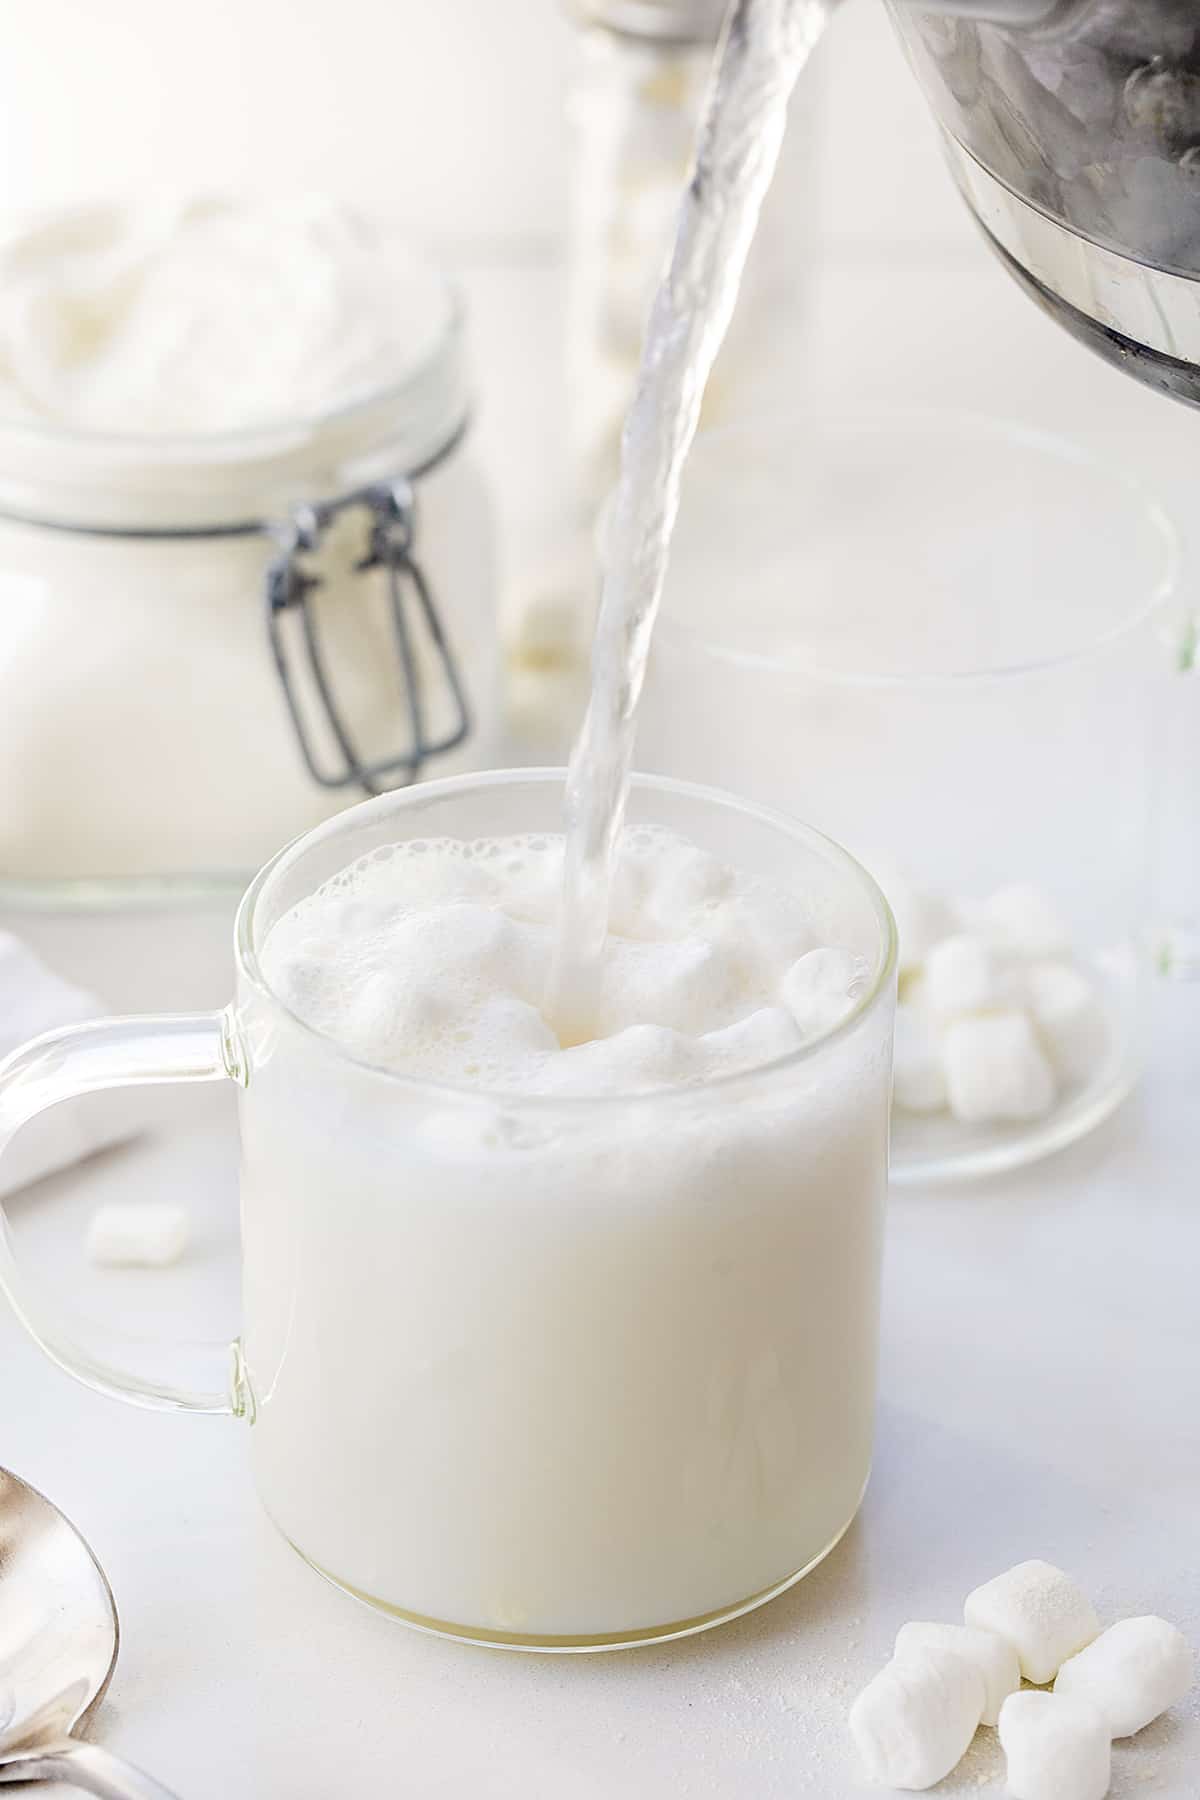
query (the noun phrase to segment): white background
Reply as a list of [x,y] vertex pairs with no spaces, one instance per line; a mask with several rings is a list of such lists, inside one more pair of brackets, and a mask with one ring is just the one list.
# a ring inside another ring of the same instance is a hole
[[[953,1616],[966,1589],[1023,1555],[1042,1555],[1076,1570],[1105,1614],[1159,1610],[1200,1638],[1196,1521],[1200,1513],[1196,995],[1164,994],[1152,1070],[1139,1098],[1089,1142],[1027,1176],[961,1192],[898,1195],[892,1204],[879,1460],[865,1511],[841,1550],[803,1586],[753,1618],[679,1647],[606,1658],[524,1659],[433,1642],[366,1614],[321,1584],[275,1538],[252,1502],[240,1427],[137,1413],[93,1398],[43,1363],[7,1314],[0,1315],[0,1458],[51,1493],[87,1530],[113,1579],[125,1620],[123,1660],[96,1733],[195,1800],[320,1800],[348,1794],[520,1797],[849,1797],[865,1791],[845,1747],[844,1709],[908,1616]],[[36,7],[0,7],[0,205],[65,199],[145,178],[322,186],[395,213],[432,238],[463,275],[473,305],[482,435],[505,518],[512,581],[521,582],[558,516],[563,411],[554,350],[561,306],[566,35],[549,0],[214,0],[198,9],[170,0],[44,0]],[[1186,510],[1192,505],[1200,421],[1130,384],[1054,331],[988,262],[941,171],[933,133],[876,0],[849,0],[829,46],[822,241],[800,404],[950,403],[1041,421],[1105,446]],[[74,1293],[80,1219],[104,1195],[183,1191],[199,1220],[198,1248],[185,1269],[124,1291],[138,1316],[233,1311],[234,1153],[228,1095],[204,1090],[160,1103],[160,1134],[26,1195],[14,1210],[20,1243]],[[219,909],[193,919],[20,922],[58,965],[123,1009],[221,1003],[228,989],[227,921]],[[1191,1800],[1200,1764],[1196,1701],[1119,1753],[1115,1793]],[[998,1772],[986,1739],[945,1793],[969,1793]]]

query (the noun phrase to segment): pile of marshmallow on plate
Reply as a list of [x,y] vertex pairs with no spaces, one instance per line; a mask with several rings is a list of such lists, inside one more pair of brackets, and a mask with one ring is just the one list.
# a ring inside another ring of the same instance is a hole
[[870,862],[896,916],[899,938],[900,994],[895,1037],[894,1103],[906,1113],[928,1114],[946,1111],[965,1125],[1027,1122],[1045,1117],[1067,1091],[1080,1088],[1098,1069],[1107,1052],[1107,1019],[1095,985],[1073,955],[1067,934],[1045,894],[1024,883],[1001,888],[982,901],[954,900],[916,887],[900,871]]
[[1103,1631],[1089,1600],[1066,1574],[1043,1561],[1025,1561],[971,1592],[964,1605],[965,1625],[911,1622],[897,1634],[893,1659],[857,1698],[850,1712],[850,1729],[870,1775],[895,1788],[923,1791],[946,1777],[963,1757],[980,1725],[996,1726],[1007,1764],[1007,1788],[1014,1800],[1103,1800],[1110,1786],[1110,1741],[1135,1734],[1184,1696],[1193,1680],[1192,1652],[1180,1631],[1156,1616],[1126,1619]]

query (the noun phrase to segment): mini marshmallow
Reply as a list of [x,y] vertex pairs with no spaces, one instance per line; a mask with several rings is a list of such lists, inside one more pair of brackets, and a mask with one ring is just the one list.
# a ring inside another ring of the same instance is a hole
[[1104,1011],[1091,981],[1073,964],[1061,962],[1040,962],[1029,968],[1027,979],[1029,1005],[1038,1036],[1058,1074],[1066,1081],[1081,1082],[1093,1073],[1105,1055],[1107,1033]]
[[965,1624],[997,1634],[1012,1644],[1017,1653],[1023,1678],[1038,1685],[1051,1681],[1063,1663],[1099,1636],[1099,1622],[1089,1600],[1064,1571],[1037,1559],[1023,1562],[972,1591],[964,1605]]
[[727,944],[750,971],[774,990],[780,970],[786,969],[820,942],[804,907],[788,894],[760,891],[735,894],[718,904],[705,923],[705,935],[713,942]]
[[393,1041],[408,1042],[434,1035],[444,1027],[448,1009],[436,983],[428,987],[418,980],[407,983],[397,979],[391,971],[382,969],[365,976],[346,1011],[343,1039],[350,1050],[370,1060]]
[[707,1033],[695,1041],[703,1059],[703,1077],[707,1080],[766,1065],[793,1053],[802,1046],[801,1034],[790,1013],[781,1007],[764,1007],[723,1029]]
[[893,1659],[858,1696],[849,1713],[849,1727],[869,1775],[884,1784],[908,1790],[923,1790],[934,1785],[954,1768],[972,1741],[986,1702],[985,1682],[977,1666],[963,1655],[939,1649],[914,1647]]
[[536,1077],[537,1091],[550,1094],[643,1092],[686,1083],[704,1076],[702,1053],[696,1040],[667,1027],[647,1024],[630,1026],[609,1036],[596,1038],[572,1047],[545,1061]]
[[1126,1619],[1106,1630],[1087,1647],[1061,1665],[1053,1692],[1091,1704],[1103,1719],[1111,1737],[1130,1737],[1186,1695],[1194,1679],[1193,1655],[1188,1642],[1174,1626],[1155,1616]]
[[935,1649],[963,1656],[977,1668],[984,1682],[986,1696],[981,1723],[992,1728],[997,1724],[1000,1708],[1009,1695],[1019,1689],[1021,1680],[1017,1654],[1012,1645],[995,1633],[964,1625],[914,1621],[904,1624],[897,1635],[894,1652],[898,1659],[913,1649]]
[[1001,1710],[998,1729],[1007,1764],[1007,1791],[1013,1800],[1102,1800],[1108,1791],[1111,1777],[1111,1745],[1104,1723],[1097,1710],[1083,1702],[1043,1692],[1023,1691],[1009,1696]]
[[[502,1085],[506,1080],[535,1081],[546,1062],[559,1060],[559,1042],[537,1009],[511,995],[495,994],[487,999],[457,1027],[455,1040],[461,1056],[461,1073],[483,1087]],[[431,1034],[424,1041],[436,1055],[437,1035]],[[415,1036],[410,1045],[417,1047]]]
[[688,1032],[699,1013],[718,1028],[736,1017],[743,989],[742,968],[733,950],[696,936],[673,941],[610,940],[599,990],[588,1017],[592,1032],[599,1037],[618,1032],[635,1022]]
[[186,1247],[190,1233],[188,1213],[182,1205],[154,1202],[122,1202],[103,1205],[92,1216],[87,1235],[86,1246],[89,1260],[103,1266],[161,1267],[176,1262]]
[[689,845],[680,844],[665,855],[660,851],[651,864],[644,869],[645,885],[644,910],[651,921],[674,934],[713,910],[729,896],[735,880],[731,867],[712,855]]
[[864,860],[883,890],[896,920],[899,948],[899,970],[902,975],[918,969],[936,944],[960,928],[957,914],[948,899],[914,885],[902,871],[888,864],[886,859],[870,857]]
[[[399,987],[408,972],[418,973],[425,990],[447,1008],[461,1007],[462,1000],[506,990],[533,1005],[541,1002],[545,976],[540,934],[526,923],[514,920],[488,902],[471,899],[441,901],[429,908],[397,919],[394,908],[382,907],[378,933],[370,948],[378,964]],[[345,969],[334,966],[339,978],[334,985],[339,1021],[345,1007]]]
[[943,1021],[1016,1007],[1023,999],[1023,985],[1007,953],[980,937],[958,934],[943,940],[932,948],[925,962],[922,1002],[932,1014]]
[[949,1104],[953,1115],[965,1124],[995,1121],[1026,1121],[1044,1116],[1053,1106],[1057,1091],[1053,1070],[1040,1046],[1028,1017],[1023,1012],[1011,1011],[961,1019],[951,1024],[943,1036],[943,1053]]
[[868,972],[864,959],[848,951],[835,948],[821,948],[810,951],[798,958],[783,978],[779,994],[807,1040],[834,1029],[849,1013],[865,989]]
[[893,1069],[893,1098],[897,1107],[913,1113],[927,1113],[941,1110],[947,1105],[947,1087],[941,1047],[936,1034],[921,1014],[912,1006],[901,1003],[896,1012]]
[[1033,958],[1056,957],[1069,949],[1069,938],[1048,896],[1030,884],[1013,884],[997,891],[971,910],[973,924],[997,944],[1022,957]]

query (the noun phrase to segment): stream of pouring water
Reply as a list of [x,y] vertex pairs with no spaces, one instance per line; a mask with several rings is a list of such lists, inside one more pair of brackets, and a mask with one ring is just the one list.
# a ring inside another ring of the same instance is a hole
[[699,130],[695,166],[682,202],[671,259],[651,308],[635,394],[623,431],[619,479],[606,543],[602,598],[592,649],[592,684],[587,712],[571,757],[566,796],[566,850],[560,939],[546,1009],[564,1043],[586,1037],[598,957],[606,936],[613,851],[623,823],[634,743],[636,714],[678,506],[683,466],[697,426],[705,386],[732,317],[745,262],[779,154],[790,92],[821,35],[834,0],[733,0]]

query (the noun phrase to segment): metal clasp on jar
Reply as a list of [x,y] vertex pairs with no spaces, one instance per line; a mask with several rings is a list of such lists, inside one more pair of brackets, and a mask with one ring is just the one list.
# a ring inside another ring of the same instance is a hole
[[[368,796],[415,781],[427,760],[452,750],[465,740],[472,725],[463,683],[430,587],[415,555],[416,505],[412,484],[404,478],[372,484],[329,501],[297,505],[284,525],[272,531],[281,547],[266,574],[266,608],[270,645],[289,713],[306,766],[315,781],[327,788],[360,787]],[[408,741],[385,755],[367,760],[359,750],[344,706],[335,689],[312,601],[326,579],[311,564],[334,522],[353,508],[366,512],[366,552],[353,564],[356,575],[383,570]],[[450,722],[437,736],[428,732],[429,696],[421,666],[431,660],[449,696]],[[317,738],[322,720],[341,760],[339,767],[324,766],[318,753]],[[307,680],[298,679],[294,658],[303,658]],[[300,631],[289,630],[287,620],[297,618]],[[307,702],[301,695],[303,685],[311,691]]]

